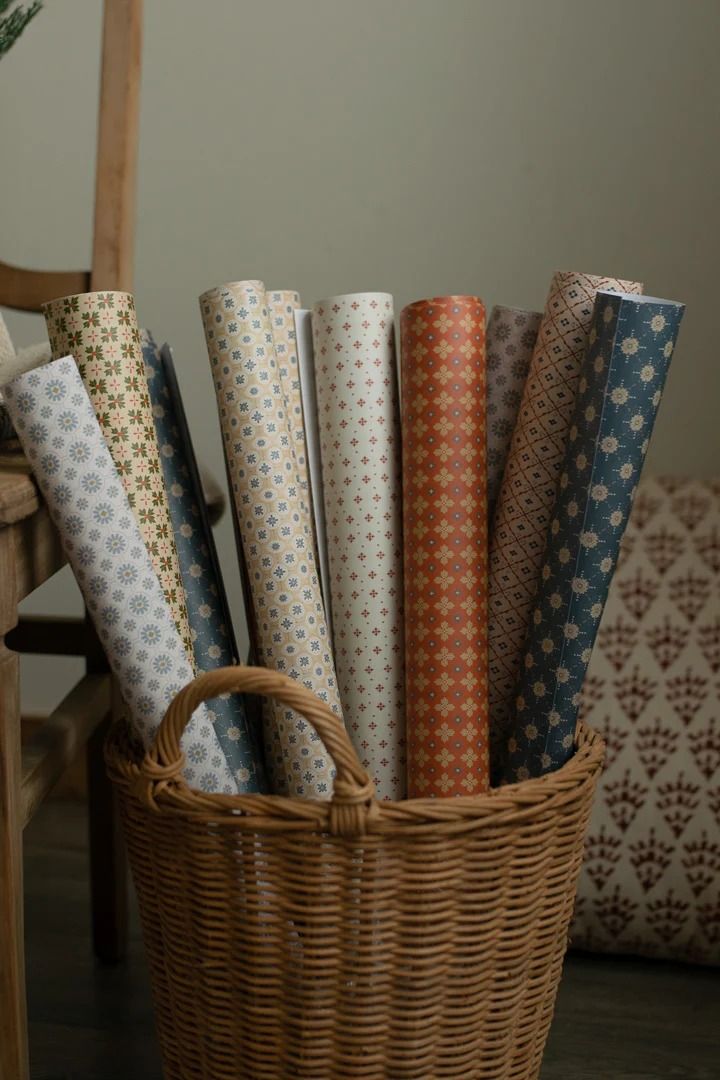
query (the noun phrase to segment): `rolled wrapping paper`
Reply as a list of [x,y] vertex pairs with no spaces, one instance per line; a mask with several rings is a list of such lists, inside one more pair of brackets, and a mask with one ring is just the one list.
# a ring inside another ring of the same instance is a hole
[[491,310],[486,333],[487,373],[487,447],[488,469],[488,522],[492,524],[504,468],[542,316],[539,312],[497,305]]
[[[204,499],[181,400],[171,395],[170,385],[177,392],[172,354],[166,345],[161,353],[148,330],[142,330],[141,340],[152,408],[186,600],[196,666],[203,671],[234,664],[237,659],[213,537],[203,510]],[[208,705],[208,712],[222,750],[242,793],[266,791],[263,762],[257,758],[241,694],[234,694],[212,700]]]
[[147,386],[133,296],[122,292],[80,294],[55,300],[43,306],[53,357],[73,354],[148,551],[189,657],[193,656],[186,606]]
[[294,313],[301,305],[299,293],[291,290],[275,290],[266,292],[266,302],[270,318],[276,358],[285,401],[288,423],[295,450],[300,491],[305,500],[309,497],[309,486],[307,457],[298,361],[298,352]]
[[[151,742],[169,702],[194,674],[104,437],[73,358],[65,357],[22,375],[5,387],[6,401],[19,438],[43,494],[92,619],[137,730],[146,746]],[[198,707],[181,741],[186,758],[183,774],[188,783],[203,790],[236,794],[239,788],[221,749],[205,706]]]
[[642,284],[572,272],[560,272],[554,276],[543,314],[502,479],[491,532],[489,562],[489,637],[490,733],[494,754],[500,755],[510,721],[522,654],[544,554],[547,529],[555,500],[559,470],[563,456],[597,291],[642,293]]
[[330,576],[322,480],[322,472],[315,377],[311,310],[299,309],[294,312],[297,342],[299,375],[307,457],[311,507],[313,518],[316,550],[327,625],[331,640],[333,635],[330,595]]
[[315,376],[321,448],[322,485],[330,572],[329,598],[332,611],[334,655],[344,719],[359,758],[372,777],[380,798],[399,800],[406,795],[405,717],[404,702],[402,492],[398,394],[392,296],[382,293],[365,293],[334,297],[315,304],[312,311]]
[[548,532],[546,557],[524,656],[503,778],[512,781],[537,776],[560,767],[573,754],[575,730],[582,687],[657,411],[684,310],[682,303],[600,291],[597,295],[589,344],[582,371],[561,472],[557,500]]
[[[217,398],[222,435],[252,599],[260,663],[298,679],[342,715],[313,551],[311,515],[298,487],[296,453],[289,433],[264,288],[260,282],[239,282],[212,289],[199,298]],[[304,719],[278,703],[273,703],[266,726],[266,759],[274,788],[279,794],[324,798],[331,796],[334,767],[320,739]]]
[[454,296],[420,301],[405,308],[401,315],[401,336],[406,682],[409,797],[471,795],[485,791],[488,785],[487,702],[487,479],[485,413],[485,310],[480,298]]
[[0,372],[15,355],[15,349],[2,313],[0,313]]
[[[210,521],[204,487],[194,449],[174,364],[173,351],[166,342],[159,351],[159,359],[163,382],[174,424],[177,428],[183,470],[187,470],[189,489],[192,494],[193,506],[192,513],[203,536],[207,571],[203,570],[214,583],[212,591],[217,609],[217,616],[222,627],[222,634],[227,643],[228,664],[237,663],[240,659],[235,637],[232,618],[223,579],[212,527]],[[208,642],[207,657],[210,661],[215,654],[212,642]],[[166,459],[161,448],[161,460]]]

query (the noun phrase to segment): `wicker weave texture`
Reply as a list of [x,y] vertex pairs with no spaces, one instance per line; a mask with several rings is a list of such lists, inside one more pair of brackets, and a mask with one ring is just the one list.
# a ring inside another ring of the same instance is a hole
[[[202,675],[176,698],[161,726],[155,747],[144,759],[121,726],[113,731],[107,749],[109,769],[118,787],[132,869],[139,897],[166,1080],[537,1080],[560,977],[585,832],[604,745],[592,731],[581,729],[576,757],[554,774],[476,797],[379,803],[343,729],[327,705],[286,677],[264,669],[228,668]],[[319,731],[339,770],[331,803],[269,796],[220,796],[191,791],[182,781],[179,736],[196,703],[231,689],[269,694],[305,714]]]

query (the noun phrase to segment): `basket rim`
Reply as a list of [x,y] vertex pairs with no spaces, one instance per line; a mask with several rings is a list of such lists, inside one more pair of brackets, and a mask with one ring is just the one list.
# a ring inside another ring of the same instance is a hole
[[[498,787],[479,795],[448,798],[420,798],[398,801],[369,799],[363,835],[386,835],[409,830],[418,835],[440,829],[448,835],[481,829],[515,825],[576,801],[601,769],[605,750],[604,740],[594,729],[580,720],[577,730],[575,755],[557,770],[540,777]],[[209,825],[259,833],[301,831],[326,835],[337,831],[331,827],[332,801],[274,795],[248,794],[227,795],[191,788],[181,777],[149,779],[141,768],[141,752],[134,761],[129,754],[133,741],[128,724],[122,720],[115,723],[108,734],[105,751],[107,768],[112,780],[143,806],[147,812],[199,822]]]

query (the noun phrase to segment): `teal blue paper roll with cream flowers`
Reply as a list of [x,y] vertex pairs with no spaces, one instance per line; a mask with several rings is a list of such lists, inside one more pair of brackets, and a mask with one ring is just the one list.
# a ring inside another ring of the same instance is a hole
[[[212,533],[204,509],[204,500],[194,453],[175,376],[171,352],[168,345],[159,350],[149,331],[141,331],[141,341],[149,391],[179,562],[180,574],[185,594],[195,662],[198,669],[204,671],[237,663],[237,657],[229,612]],[[268,791],[260,749],[251,732],[242,695],[234,694],[208,701],[207,706],[218,739],[241,793]]]
[[515,703],[514,717],[501,778],[510,783],[556,770],[572,756],[581,690],[658,407],[684,310],[681,303],[636,295],[599,292],[595,303],[591,333],[582,371],[554,512],[550,527],[535,609],[524,652],[524,662]]

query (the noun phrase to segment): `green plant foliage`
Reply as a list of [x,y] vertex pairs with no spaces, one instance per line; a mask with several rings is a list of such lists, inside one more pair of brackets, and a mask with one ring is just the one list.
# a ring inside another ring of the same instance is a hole
[[0,16],[5,16],[0,19],[0,58],[5,55],[16,41],[32,18],[42,9],[42,0],[35,0],[28,6],[18,5],[9,14],[4,15],[15,0],[0,0]]

